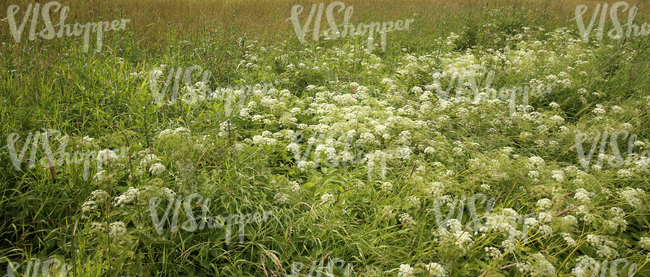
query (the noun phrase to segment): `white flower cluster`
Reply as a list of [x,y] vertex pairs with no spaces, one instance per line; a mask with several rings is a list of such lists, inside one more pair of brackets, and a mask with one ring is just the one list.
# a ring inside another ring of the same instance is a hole
[[406,201],[412,208],[419,209],[421,204],[419,198],[416,196],[411,196],[406,199]]
[[545,210],[551,207],[552,206],[552,202],[548,198],[545,198],[538,200],[537,205],[540,211],[541,210]]
[[404,213],[400,215],[399,216],[399,221],[406,225],[416,225],[417,223],[408,213]]
[[153,175],[159,175],[165,171],[166,169],[166,167],[160,163],[156,163],[152,165],[151,166],[149,170]]
[[591,203],[591,197],[594,197],[596,194],[592,192],[590,192],[583,188],[578,188],[573,198],[584,204],[588,204]]
[[127,230],[125,224],[126,223],[121,222],[117,221],[119,222],[114,222],[110,224],[109,233],[110,236],[116,238],[120,238],[126,234]]
[[[161,159],[157,156],[153,154],[145,154],[145,155],[141,161],[139,166],[138,169],[140,171],[144,168],[150,167],[149,168],[149,172],[150,172],[154,175],[158,175],[165,171],[166,167],[162,164],[157,162],[161,161]],[[141,174],[141,171],[140,173],[137,174]]]
[[587,236],[587,242],[593,247],[597,249],[597,255],[602,258],[610,259],[617,258],[619,255],[615,248],[617,247],[616,243],[612,242],[613,241],[608,240],[606,236],[602,236],[589,234]]
[[[479,231],[484,233],[491,232],[498,232],[504,234],[509,240],[513,240],[516,238],[520,238],[524,235],[521,231],[516,229],[518,220],[519,221],[520,217],[517,212],[510,208],[506,208],[499,214],[493,213],[488,216],[488,223],[484,226],[479,229]],[[527,220],[531,220],[529,217]]]
[[133,187],[129,187],[129,189],[124,193],[114,199],[113,204],[115,206],[124,207],[125,204],[130,204],[135,202],[140,192],[139,189]]
[[536,168],[540,170],[544,170],[545,168],[545,162],[543,158],[535,156],[531,157],[528,160],[527,168],[531,169],[535,169]]
[[398,276],[399,277],[414,277],[414,268],[410,267],[410,265],[406,264],[401,264],[399,269]]
[[569,233],[561,233],[562,236],[565,241],[569,247],[575,248],[577,245],[577,244],[573,238],[572,239]]
[[627,203],[631,206],[635,208],[640,208],[643,203],[639,197],[645,196],[645,191],[639,188],[634,189],[634,188],[627,187],[619,192],[619,196],[627,201]]
[[382,182],[380,189],[383,191],[388,192],[386,193],[391,193],[393,189],[393,186],[391,182]]
[[105,231],[104,225],[101,223],[96,222],[92,222],[90,228],[90,232],[98,232],[100,233]]
[[109,199],[110,199],[110,195],[105,191],[101,190],[96,190],[91,193],[91,195],[88,200],[86,200],[82,206],[82,212],[88,212],[97,209],[98,205],[99,204],[103,203]]
[[427,276],[438,277],[447,277],[448,275],[447,271],[443,268],[443,266],[437,263],[433,263],[433,262],[426,265],[425,264],[425,269],[426,269],[429,275]]
[[502,254],[501,252],[498,248],[492,247],[485,247],[486,256],[487,254],[491,259],[495,260],[499,260],[502,258]]
[[166,129],[160,132],[157,136],[158,139],[162,139],[183,135],[188,135],[190,134],[190,130],[184,127],[178,127],[180,128],[172,129]]
[[287,204],[289,201],[289,195],[282,193],[278,193],[274,196],[274,200],[276,204],[281,205]]
[[252,138],[252,140],[253,144],[258,145],[264,145],[273,146],[277,143],[276,139],[272,137],[273,135],[271,132],[267,131],[263,131],[262,135],[257,135]]
[[531,272],[531,276],[538,276],[542,277],[546,276],[550,277],[555,276],[555,269],[553,265],[544,257],[544,255],[538,253],[533,255],[532,256],[534,262],[532,265]]
[[291,185],[290,189],[292,193],[298,193],[302,191],[302,189],[298,182],[294,181],[293,181],[289,183]]
[[140,198],[145,197],[149,198],[150,197],[161,197],[165,199],[171,199],[175,198],[176,194],[173,190],[170,189],[165,187],[147,186],[143,188],[142,188],[139,193]]
[[334,203],[331,203],[335,200],[335,196],[332,194],[328,193],[321,196],[322,204],[325,204],[326,207],[328,207],[332,205]]
[[[217,135],[220,137],[226,137],[236,131],[236,125],[232,123],[229,121],[225,121],[220,124],[220,126],[219,131]],[[244,110],[240,111],[243,112],[244,112]]]
[[639,246],[644,249],[649,250],[650,250],[650,237],[641,237],[639,240]]
[[[594,259],[586,255],[577,258],[577,262],[575,267],[571,270],[572,274],[577,277],[584,277],[591,276],[592,270],[600,267],[599,263]],[[602,271],[605,272],[607,271]]]

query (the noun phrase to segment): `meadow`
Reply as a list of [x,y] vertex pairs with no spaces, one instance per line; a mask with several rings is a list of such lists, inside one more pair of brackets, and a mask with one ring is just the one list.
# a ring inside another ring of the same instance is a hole
[[[0,3],[0,213],[0,276],[608,276],[650,276],[650,79],[650,3],[643,1],[609,2],[599,1],[359,0],[318,2],[275,0],[111,0],[39,1],[11,0]],[[626,25],[631,17],[638,28]],[[345,19],[356,28],[342,26]]]

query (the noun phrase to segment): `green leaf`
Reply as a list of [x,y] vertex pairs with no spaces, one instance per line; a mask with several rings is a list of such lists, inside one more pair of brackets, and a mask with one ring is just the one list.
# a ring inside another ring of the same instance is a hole
[[311,182],[308,182],[304,184],[303,183],[302,188],[308,189],[314,187],[315,183]]

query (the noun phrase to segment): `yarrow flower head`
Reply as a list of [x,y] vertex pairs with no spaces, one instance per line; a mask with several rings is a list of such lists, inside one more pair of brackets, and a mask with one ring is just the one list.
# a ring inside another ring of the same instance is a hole
[[644,249],[649,250],[650,250],[650,237],[640,237],[639,242],[639,246]]
[[627,201],[629,205],[635,208],[640,208],[642,204],[642,200],[637,197],[644,196],[645,196],[645,193],[642,189],[638,188],[634,189],[634,188],[627,187],[619,192],[619,196]]
[[119,238],[123,236],[126,232],[127,230],[125,225],[123,222],[117,221],[119,222],[114,222],[110,224],[110,226],[109,235],[112,237]]
[[399,215],[399,221],[406,225],[413,224],[411,225],[415,225],[417,224],[411,216],[407,213],[402,213],[404,214]]
[[545,210],[551,207],[552,203],[551,200],[547,199],[548,198],[544,198],[539,200],[538,200],[537,204],[539,209],[541,210]]
[[416,196],[412,196],[408,198],[407,197],[406,202],[412,207],[418,209],[420,208],[420,201],[418,197]]
[[82,205],[82,212],[86,212],[91,211],[97,209],[98,204],[102,203],[109,199],[110,195],[105,191],[101,190],[96,190],[91,193],[91,197]]
[[530,157],[528,160],[527,168],[531,169],[535,169],[536,168],[542,170],[545,168],[545,162],[543,158],[536,156],[532,156],[534,157]]
[[498,248],[492,247],[485,247],[486,256],[487,254],[491,259],[496,260],[500,259],[502,258],[502,254],[500,250]]
[[599,268],[600,264],[594,259],[586,255],[581,256],[576,259],[577,262],[575,267],[571,271],[574,276],[579,277],[584,277],[591,276],[592,270],[593,269]]
[[425,265],[425,269],[427,270],[429,275],[427,276],[438,277],[444,277],[448,276],[448,275],[444,268],[440,264],[431,262],[427,265]]
[[393,188],[393,186],[391,182],[383,182],[380,188],[382,189],[380,190],[387,192],[387,193],[391,193]]
[[594,114],[599,115],[603,115],[607,112],[603,109],[603,106],[599,104],[597,104],[597,109],[596,107],[593,111]]
[[138,188],[130,187],[126,192],[119,196],[114,199],[114,205],[117,206],[122,207],[126,204],[129,204],[134,202],[137,198],[140,192]]
[[104,161],[104,162],[111,159],[117,158],[117,156],[115,152],[109,149],[106,149],[98,151],[97,155],[97,159],[100,160]]
[[335,199],[334,195],[329,193],[328,193],[321,196],[322,203],[329,207],[330,205],[331,207],[332,203]]
[[555,276],[555,269],[553,265],[544,257],[544,255],[537,253],[532,256],[534,262],[532,265],[532,276],[548,276],[550,277]]
[[165,166],[160,163],[156,163],[152,165],[151,166],[149,170],[153,175],[159,175],[165,171],[166,170]]
[[285,204],[289,202],[289,196],[286,194],[282,193],[278,193],[274,196],[274,200],[276,204],[281,205]]
[[569,247],[575,248],[577,245],[577,243],[571,237],[569,233],[561,233],[562,236],[565,241]]
[[291,192],[296,193],[300,192],[303,189],[300,186],[298,182],[294,181],[292,181],[291,183],[290,181],[291,189],[290,187]]
[[90,228],[90,232],[100,232],[100,233],[105,231],[104,225],[101,223],[96,222],[92,222]]
[[140,165],[144,167],[145,167],[162,160],[153,154],[148,154],[141,160]]
[[578,188],[576,191],[574,198],[584,204],[592,203],[591,202],[591,198],[589,197],[594,197],[595,195],[596,194],[592,192],[588,192],[586,189],[582,188]]
[[552,173],[552,178],[556,179],[557,182],[563,182],[564,180],[564,172],[561,170],[553,170]]
[[414,277],[414,269],[407,264],[401,264],[399,270],[398,277]]

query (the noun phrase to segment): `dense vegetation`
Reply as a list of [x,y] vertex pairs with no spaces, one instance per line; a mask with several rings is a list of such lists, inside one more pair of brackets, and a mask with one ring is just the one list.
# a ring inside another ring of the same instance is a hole
[[[25,25],[20,44],[15,41],[6,18],[0,25],[0,117],[3,145],[0,155],[0,275],[13,265],[22,277],[50,262],[43,271],[71,276],[288,276],[326,275],[379,276],[591,276],[614,273],[639,276],[650,276],[649,170],[650,166],[650,60],[648,35],[613,38],[607,34],[614,26],[607,13],[602,40],[598,40],[598,19],[585,41],[574,19],[576,6],[585,3],[584,25],[588,25],[598,2],[516,1],[348,1],[345,6],[354,6],[353,24],[415,19],[408,30],[388,32],[386,52],[377,38],[371,51],[367,51],[367,35],[330,39],[322,31],[317,42],[308,28],[305,43],[300,43],[290,18],[292,5],[304,5],[300,20],[306,22],[312,3],[301,1],[120,1],[61,1],[71,9],[66,24],[130,19],[124,30],[105,32],[101,52],[92,33],[88,52],[84,52],[83,36],[28,40],[30,22]],[[639,3],[635,23],[641,27],[650,13],[650,4]],[[13,3],[21,8],[15,17],[21,23],[29,1],[0,4],[3,14]],[[621,24],[627,23],[628,12],[618,11]],[[321,31],[328,28],[324,14]]]

